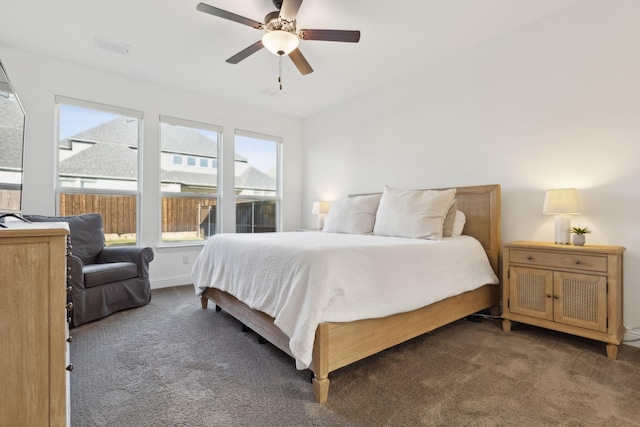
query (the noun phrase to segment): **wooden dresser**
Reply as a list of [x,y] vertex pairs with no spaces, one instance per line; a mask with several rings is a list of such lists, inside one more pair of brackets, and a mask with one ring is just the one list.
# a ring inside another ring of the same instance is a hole
[[64,223],[25,224],[11,221],[8,228],[0,228],[0,373],[0,426],[69,426],[68,374],[71,369],[68,359],[67,287],[66,282],[66,263],[68,226]]
[[577,246],[535,242],[514,242],[503,246],[503,330],[510,331],[512,321],[530,324],[601,341],[606,343],[607,356],[615,360],[625,332],[623,324],[623,246]]

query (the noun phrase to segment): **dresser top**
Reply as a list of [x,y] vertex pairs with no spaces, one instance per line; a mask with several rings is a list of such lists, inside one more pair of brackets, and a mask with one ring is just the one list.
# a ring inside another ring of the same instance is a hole
[[21,221],[17,221],[11,220],[4,223],[8,228],[0,228],[0,238],[13,237],[44,236],[69,235],[69,228],[67,222],[38,222],[28,223]]
[[586,245],[582,246],[568,245],[562,245],[549,242],[516,241],[504,244],[504,248],[521,248],[547,250],[574,252],[578,251],[580,252],[609,253],[620,253],[624,252],[625,248],[621,246],[595,245]]

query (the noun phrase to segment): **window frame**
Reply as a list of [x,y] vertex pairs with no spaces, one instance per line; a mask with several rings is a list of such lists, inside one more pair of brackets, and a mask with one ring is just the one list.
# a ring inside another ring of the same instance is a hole
[[[161,160],[162,152],[162,124],[204,130],[214,132],[218,134],[218,139],[216,145],[216,164],[221,155],[223,134],[223,130],[222,126],[192,120],[173,117],[172,116],[160,115],[158,124],[159,138],[159,155],[158,160],[160,197],[158,213],[160,211],[158,235],[159,238],[158,247],[169,247],[202,246],[206,242],[206,238],[201,240],[187,240],[176,242],[167,241],[163,240],[163,236],[162,225],[163,221],[162,212],[162,206],[163,198],[168,197],[201,198],[212,198],[216,200],[216,220],[217,228],[221,225],[221,195],[222,176],[221,169],[216,167],[217,174],[216,181],[216,193],[188,192],[182,192],[178,193],[174,192],[162,191],[162,164]],[[183,160],[182,167],[192,167],[195,169],[204,169],[199,166],[198,156],[193,154],[180,154]],[[196,166],[188,166],[186,158],[193,157],[196,161]],[[218,228],[215,233],[221,232]],[[177,154],[172,153],[173,157]]]
[[[136,213],[135,224],[136,245],[140,245],[142,234],[142,193],[144,137],[143,133],[144,125],[144,113],[137,110],[69,97],[56,94],[54,98],[55,110],[55,118],[54,129],[56,145],[54,162],[55,182],[55,209],[56,215],[61,215],[61,197],[62,193],[73,194],[120,195],[135,196]],[[136,167],[136,190],[88,188],[92,191],[83,191],[83,188],[71,187],[62,187],[60,177],[60,149],[72,149],[72,146],[66,147],[60,147],[60,105],[65,105],[102,112],[114,114],[138,120]]]
[[[275,232],[282,231],[282,162],[283,138],[271,135],[238,129],[234,131],[233,158],[234,170],[236,161],[236,139],[238,136],[274,142],[277,148],[276,153],[276,196],[238,195],[235,181],[233,182],[234,196],[234,211],[237,211],[237,204],[239,199],[243,200],[268,201],[275,201],[276,205],[276,215],[275,224],[276,228]],[[236,232],[238,224],[236,224]],[[235,172],[234,179],[235,180]]]

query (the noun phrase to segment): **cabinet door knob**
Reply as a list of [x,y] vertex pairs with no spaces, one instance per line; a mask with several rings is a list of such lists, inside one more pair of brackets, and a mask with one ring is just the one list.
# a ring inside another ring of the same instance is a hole
[[548,298],[551,298],[553,296],[550,294],[546,294],[547,299]]
[[70,334],[69,337],[65,340],[70,343],[73,341],[73,338]]
[[559,296],[558,295],[554,295],[554,299],[559,299]]
[[581,260],[578,259],[578,261],[577,259],[575,263],[577,264],[581,264]]
[[66,306],[67,310],[72,310],[73,308],[73,303],[71,302],[67,303]]
[[530,260],[534,258],[530,255],[527,255],[527,260]]
[[70,363],[66,368],[66,370],[70,372],[73,371],[73,364]]

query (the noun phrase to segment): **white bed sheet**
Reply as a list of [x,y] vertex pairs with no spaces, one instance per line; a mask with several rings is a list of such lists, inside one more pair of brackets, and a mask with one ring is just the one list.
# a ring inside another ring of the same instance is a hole
[[346,322],[360,319],[383,317],[396,313],[410,311],[488,284],[497,284],[498,280],[491,267],[484,250],[477,240],[468,236],[445,238],[438,241],[377,236],[315,232],[285,232],[254,234],[219,234],[209,238],[194,265],[192,272],[196,293],[199,297],[206,288],[213,287],[226,291],[251,307],[266,313],[275,319],[275,323],[290,339],[289,345],[299,370],[310,366],[316,328],[320,322]]

